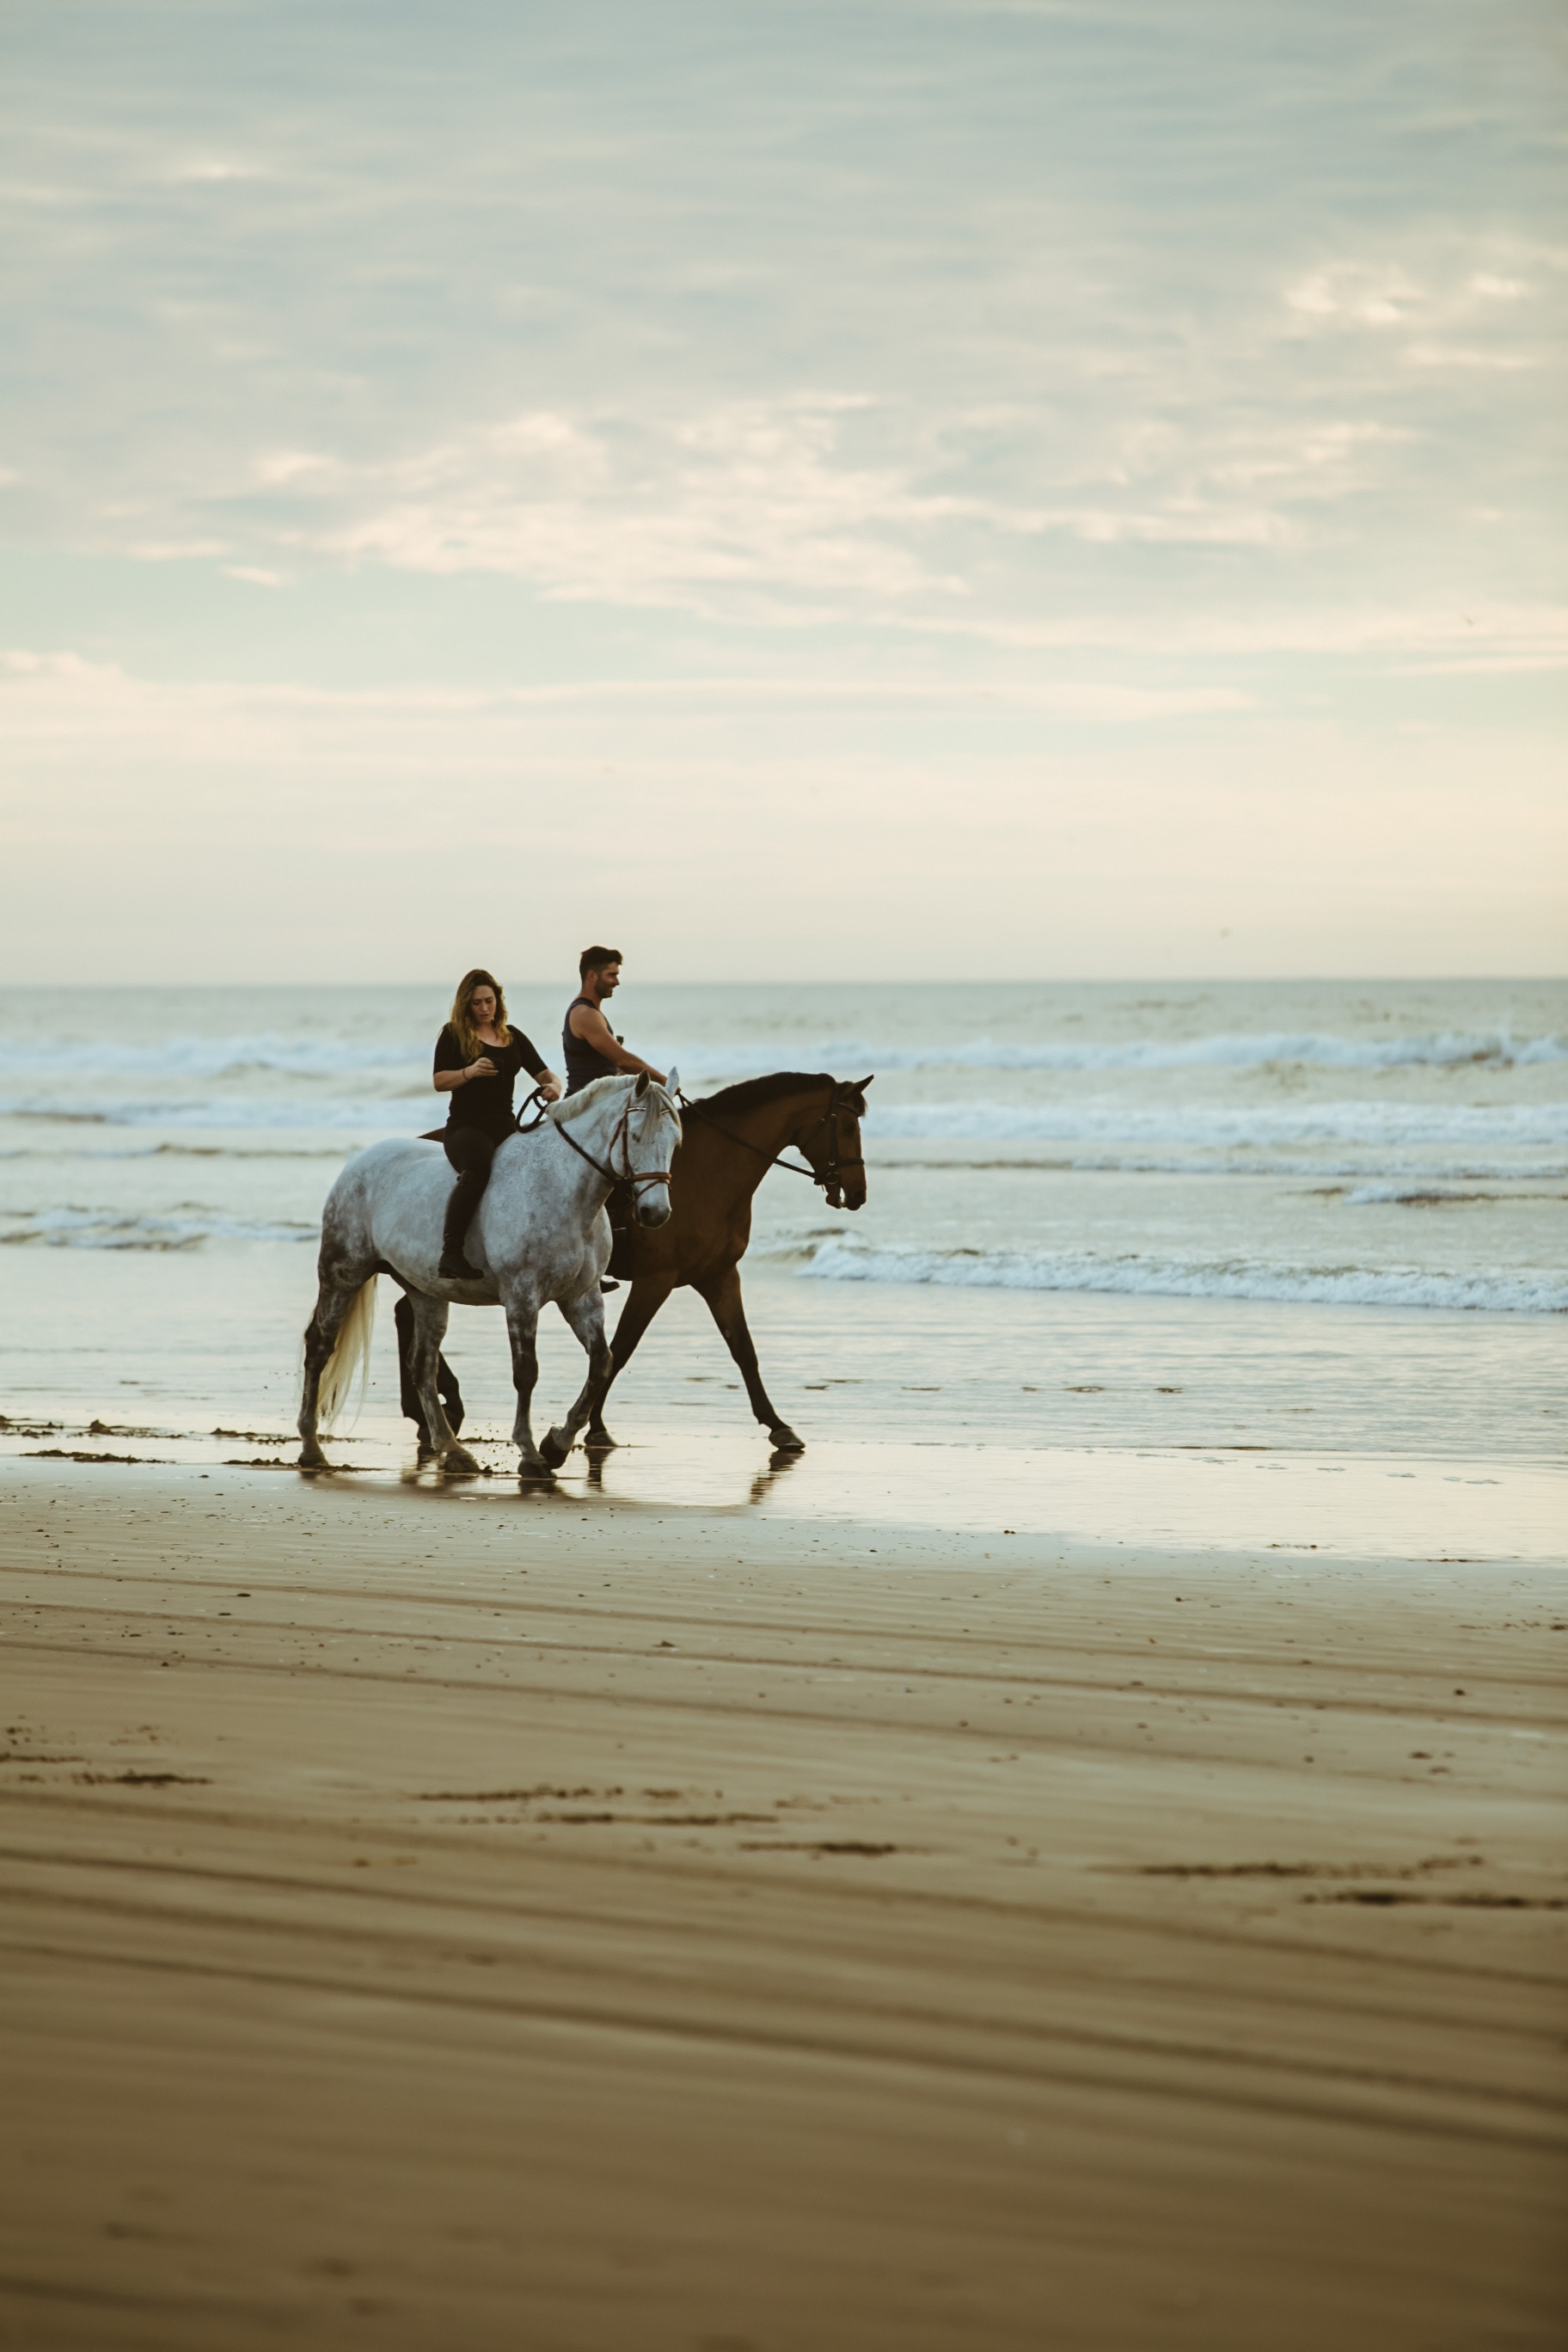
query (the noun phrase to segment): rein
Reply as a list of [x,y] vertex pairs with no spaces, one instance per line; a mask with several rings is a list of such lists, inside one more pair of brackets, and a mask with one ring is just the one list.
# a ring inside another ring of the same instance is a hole
[[837,1185],[841,1170],[866,1166],[863,1158],[854,1157],[841,1160],[838,1155],[838,1118],[843,1104],[837,1088],[828,1107],[808,1134],[815,1135],[817,1127],[828,1127],[828,1158],[822,1171],[784,1159],[781,1153],[773,1153],[722,1127],[700,1103],[691,1101],[681,1089],[679,1097],[683,1110],[697,1118],[727,1140],[755,1154],[769,1164],[805,1177],[826,1192]]
[[[669,1182],[671,1171],[636,1171],[631,1168],[629,1125],[635,1097],[629,1097],[612,1134],[607,1155],[612,1165],[606,1167],[576,1140],[563,1123],[554,1121],[555,1132],[612,1186],[629,1185],[635,1193],[640,1187]],[[613,1165],[617,1140],[622,1144],[626,1165],[623,1172],[617,1175]],[[544,1119],[545,1112],[542,1108],[527,1129],[519,1125],[519,1132],[531,1132]]]

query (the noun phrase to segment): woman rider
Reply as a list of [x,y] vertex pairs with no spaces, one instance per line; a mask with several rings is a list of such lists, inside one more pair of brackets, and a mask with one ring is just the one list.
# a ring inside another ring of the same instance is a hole
[[458,984],[450,1018],[437,1039],[434,1055],[433,1087],[450,1096],[447,1122],[440,1139],[458,1179],[447,1205],[439,1276],[450,1280],[483,1280],[482,1272],[467,1262],[462,1244],[486,1187],[495,1150],[515,1129],[512,1092],[520,1069],[528,1069],[548,1101],[560,1098],[561,1084],[526,1035],[509,1027],[502,987],[489,971],[475,968]]

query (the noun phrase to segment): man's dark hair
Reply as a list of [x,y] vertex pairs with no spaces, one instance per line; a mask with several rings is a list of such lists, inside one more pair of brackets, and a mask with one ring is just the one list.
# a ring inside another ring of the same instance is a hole
[[613,947],[595,945],[584,950],[579,959],[579,978],[584,978],[592,971],[596,972],[612,963],[623,961],[622,951]]

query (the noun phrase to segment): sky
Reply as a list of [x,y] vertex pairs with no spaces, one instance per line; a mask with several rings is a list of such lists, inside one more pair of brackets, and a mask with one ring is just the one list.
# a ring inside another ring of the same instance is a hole
[[0,982],[426,981],[481,961],[519,981],[568,976],[590,938],[622,944],[638,977],[683,980],[1548,973],[1568,969],[1563,320],[1568,307],[1568,17],[1542,0],[7,0],[0,83]]

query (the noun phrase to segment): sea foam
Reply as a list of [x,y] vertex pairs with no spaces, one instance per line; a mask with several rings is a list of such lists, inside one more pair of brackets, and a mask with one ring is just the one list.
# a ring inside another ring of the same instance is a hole
[[329,1129],[359,1137],[416,1134],[442,1123],[445,1114],[441,1098],[432,1094],[400,1094],[368,1099],[276,1097],[232,1093],[207,1093],[177,1097],[118,1099],[102,1096],[85,1103],[78,1097],[58,1101],[43,1097],[0,1099],[0,1116],[77,1127],[140,1127],[252,1131]]
[[295,1220],[268,1220],[191,1213],[171,1215],[64,1208],[46,1211],[0,1213],[0,1245],[127,1251],[169,1252],[191,1249],[208,1240],[301,1243],[315,1241],[320,1225]]
[[[942,1068],[1026,1072],[1160,1071],[1205,1067],[1242,1070],[1289,1065],[1351,1070],[1513,1068],[1568,1062],[1568,1040],[1554,1033],[1518,1039],[1501,1024],[1494,1028],[1367,1038],[1314,1032],[1218,1033],[1187,1039],[1145,1036],[1118,1040],[928,1041],[897,1045],[853,1035],[711,1044],[668,1038],[663,1046],[694,1081],[722,1081],[761,1075],[781,1066],[833,1069],[843,1075]],[[425,1042],[297,1037],[264,1032],[215,1037],[184,1034],[132,1045],[91,1037],[71,1045],[72,1080],[132,1076],[233,1080],[270,1073],[328,1080],[374,1073],[399,1074],[410,1084],[427,1084]],[[0,1078],[44,1076],[58,1069],[61,1055],[58,1041],[0,1040]]]
[[1087,1102],[1029,1103],[993,1100],[872,1104],[867,1131],[889,1139],[1089,1144],[1102,1140],[1226,1149],[1331,1143],[1384,1146],[1534,1146],[1568,1144],[1568,1102],[1489,1105],[1341,1100],[1288,1104],[1132,1104],[1099,1097]]
[[1505,1069],[1568,1061],[1568,1040],[1555,1034],[1517,1040],[1501,1025],[1495,1029],[1363,1039],[1310,1032],[1224,1033],[1186,1039],[1140,1037],[1119,1041],[938,1042],[892,1046],[862,1037],[838,1037],[806,1047],[785,1044],[779,1048],[698,1046],[681,1051],[681,1066],[693,1077],[757,1076],[788,1058],[796,1066],[821,1066],[853,1075],[865,1066],[882,1073],[945,1068],[1005,1071],[1153,1071],[1208,1067],[1247,1070],[1285,1065],[1373,1071],[1408,1067]]
[[1072,1251],[927,1250],[910,1246],[864,1247],[847,1240],[820,1243],[801,1273],[808,1278],[846,1282],[891,1282],[1037,1291],[1073,1291],[1541,1315],[1568,1313],[1568,1283],[1542,1271],[1503,1271],[1463,1275],[1416,1268],[1292,1267],[1232,1259],[1204,1263],[1131,1254],[1112,1256]]

